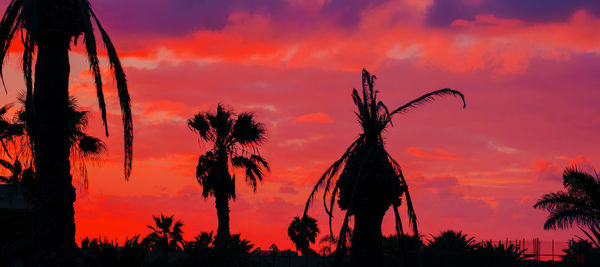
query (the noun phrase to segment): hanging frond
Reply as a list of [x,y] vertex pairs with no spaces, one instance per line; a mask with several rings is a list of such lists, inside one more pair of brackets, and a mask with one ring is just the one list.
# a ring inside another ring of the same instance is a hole
[[100,112],[101,110],[101,117],[104,125],[105,135],[109,136],[107,121],[107,115],[106,106],[105,102],[99,61],[97,53],[96,39],[95,37],[91,19],[93,18],[90,13],[91,7],[88,5],[82,12],[87,15],[82,19],[85,24],[84,40],[90,66],[96,87],[96,91]]
[[327,191],[331,183],[331,179],[336,175],[342,166],[347,160],[349,156],[351,151],[354,150],[357,145],[362,142],[362,138],[359,138],[353,142],[347,149],[344,154],[325,171],[311,192],[308,198],[307,202],[305,206],[304,215],[307,215],[310,205],[314,197],[316,192],[322,187],[324,182],[327,181],[327,185],[325,188]]
[[106,31],[105,31],[97,17],[90,7],[89,12],[94,19],[106,48],[110,64],[115,77],[121,110],[124,134],[124,171],[125,179],[128,180],[131,174],[133,153],[133,136],[134,138],[131,106],[129,93],[126,80],[126,76],[115,48]]
[[11,0],[8,6],[0,23],[0,79],[2,82],[5,92],[7,92],[4,79],[3,71],[4,62],[10,45],[16,31],[20,28],[22,19],[21,16],[21,11],[23,7],[24,0]]
[[444,88],[439,90],[428,93],[418,98],[413,100],[406,104],[396,109],[390,113],[390,117],[398,113],[404,113],[409,111],[421,105],[434,101],[436,98],[444,96],[451,96],[460,97],[463,103],[463,108],[466,108],[466,103],[463,95],[460,91],[454,90],[448,88]]

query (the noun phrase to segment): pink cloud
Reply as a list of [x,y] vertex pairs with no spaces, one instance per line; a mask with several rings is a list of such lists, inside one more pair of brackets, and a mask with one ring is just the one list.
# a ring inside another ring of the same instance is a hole
[[425,152],[418,148],[410,147],[406,150],[410,153],[417,156],[427,158],[433,159],[448,160],[463,160],[463,159],[459,154],[450,152],[440,149],[438,149],[433,152],[429,153]]

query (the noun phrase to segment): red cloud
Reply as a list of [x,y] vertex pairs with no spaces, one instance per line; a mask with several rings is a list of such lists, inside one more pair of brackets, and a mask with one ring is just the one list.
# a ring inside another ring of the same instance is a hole
[[417,156],[422,157],[434,159],[447,160],[463,160],[463,157],[456,153],[454,153],[439,149],[432,153],[428,153],[423,151],[418,148],[409,147],[407,150],[410,153]]
[[292,122],[303,123],[333,123],[334,121],[328,114],[321,112],[317,112],[315,113],[311,113],[298,116],[292,120],[294,121]]

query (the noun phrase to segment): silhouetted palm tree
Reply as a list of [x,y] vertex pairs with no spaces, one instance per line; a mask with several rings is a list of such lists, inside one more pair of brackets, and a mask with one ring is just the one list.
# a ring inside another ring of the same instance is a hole
[[[82,177],[85,186],[87,186],[87,169],[86,164],[88,161],[97,159],[106,149],[105,143],[98,138],[87,134],[85,130],[88,124],[88,112],[79,109],[75,98],[71,97],[69,101],[68,111],[69,125],[70,157],[70,161],[76,174]],[[13,143],[15,157],[22,160],[26,168],[33,168],[33,146],[31,133],[24,131],[13,131],[12,135],[7,138],[12,141],[19,139],[18,145]],[[19,98],[20,102],[23,104],[23,108],[19,110],[16,114],[13,125],[18,128],[27,129],[27,118],[28,116],[25,107],[25,99]]]
[[428,250],[448,252],[461,253],[474,250],[476,247],[474,237],[469,237],[465,234],[460,231],[455,231],[450,230],[439,233],[441,234],[433,237],[427,246]]
[[159,250],[165,253],[172,251],[182,251],[184,244],[182,228],[183,224],[181,220],[174,221],[174,216],[165,216],[161,214],[160,217],[156,216],[153,216],[155,226],[146,226],[153,231],[144,238],[144,242],[153,250]]
[[298,251],[300,251],[303,256],[317,254],[314,250],[310,249],[310,243],[315,243],[317,236],[319,232],[316,219],[306,216],[301,218],[299,217],[294,217],[288,228],[288,235],[291,240],[295,245]]
[[218,227],[215,240],[215,248],[219,251],[223,252],[230,240],[229,217],[229,199],[236,199],[234,168],[241,169],[245,174],[247,183],[255,190],[258,182],[262,180],[265,170],[269,170],[268,163],[258,154],[258,147],[265,139],[265,132],[263,124],[256,122],[252,113],[242,113],[236,116],[219,104],[216,113],[198,113],[188,123],[189,129],[198,132],[200,139],[210,144],[212,148],[199,157],[196,173],[196,179],[202,187],[204,197],[214,196],[218,220]]
[[[408,190],[408,186],[403,176],[399,165],[385,150],[382,132],[391,125],[394,115],[407,112],[422,104],[432,101],[437,97],[444,96],[456,96],[462,98],[464,108],[464,97],[461,92],[445,88],[426,94],[390,112],[382,102],[377,100],[377,93],[374,89],[375,76],[363,69],[362,76],[363,86],[362,98],[355,88],[351,95],[358,110],[356,114],[363,131],[341,157],[330,166],[317,182],[307,201],[304,214],[307,214],[310,203],[319,189],[323,189],[323,203],[330,218],[330,230],[333,205],[336,198],[341,209],[347,210],[339,236],[344,236],[348,226],[349,216],[354,216],[354,230],[351,251],[353,264],[357,266],[380,266],[382,258],[382,242],[381,225],[384,215],[389,207],[393,205],[395,213],[397,234],[403,234],[402,227],[398,211],[402,195],[405,195],[409,216],[409,221],[413,227],[414,235],[418,235],[416,217]],[[338,241],[338,251],[345,246],[343,238]],[[342,170],[337,180],[334,179],[339,170]],[[341,262],[341,257],[336,258],[337,265]],[[328,194],[331,200],[326,203]]]
[[600,234],[600,176],[596,173],[593,175],[575,167],[564,169],[563,176],[563,184],[566,190],[559,192],[546,194],[542,196],[534,206],[535,208],[544,209],[550,212],[543,229],[562,229],[572,227],[573,224],[578,224],[590,239],[598,246]]
[[[75,200],[75,194],[70,175],[68,125],[68,86],[70,69],[69,60],[69,51],[73,40],[75,44],[80,36],[83,39],[95,81],[98,99],[107,135],[106,111],[93,24],[96,24],[106,48],[111,67],[114,72],[124,125],[125,167],[125,177],[129,178],[131,167],[133,130],[129,96],[124,72],[114,46],[92,9],[89,0],[11,0],[0,23],[0,69],[16,32],[24,44],[23,67],[27,91],[26,95],[27,109],[31,110],[30,127],[33,134],[35,168],[38,182],[36,193],[38,199],[36,233],[36,256],[32,258],[38,266],[75,266],[75,229],[73,204]],[[36,64],[32,63],[36,53]]]
[[[33,146],[30,134],[27,130],[27,115],[25,107],[25,100],[21,98],[20,101],[24,107],[17,112],[12,120],[7,120],[0,115],[0,128],[5,128],[3,123],[9,121],[10,125],[5,135],[1,138],[5,153],[12,163],[6,160],[0,159],[0,165],[11,172],[9,176],[0,176],[0,182],[9,183],[14,185],[19,184],[29,191],[33,190],[34,169],[33,162]],[[76,174],[81,177],[86,188],[88,183],[86,162],[97,159],[105,150],[105,145],[103,141],[84,132],[88,122],[88,115],[87,111],[82,111],[78,109],[75,98],[70,98],[68,110],[69,122],[69,137],[71,150],[70,155],[70,161]],[[6,143],[10,144],[11,149],[7,148]]]

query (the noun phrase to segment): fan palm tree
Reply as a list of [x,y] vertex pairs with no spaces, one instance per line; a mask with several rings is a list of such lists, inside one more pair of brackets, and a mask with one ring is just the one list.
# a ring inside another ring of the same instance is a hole
[[167,253],[170,251],[182,251],[184,244],[182,228],[183,224],[181,220],[174,221],[174,216],[165,216],[161,214],[160,216],[153,216],[155,226],[146,226],[153,231],[148,236],[144,238],[144,242],[149,245],[150,248],[154,250],[159,250]]
[[[0,69],[4,62],[13,37],[20,36],[24,47],[22,62],[26,86],[26,101],[27,109],[32,111],[29,118],[34,147],[34,161],[38,184],[35,194],[40,201],[37,206],[36,241],[36,256],[32,258],[37,266],[75,266],[75,234],[74,211],[75,191],[72,185],[69,160],[69,151],[68,103],[69,99],[68,88],[70,70],[69,53],[72,41],[75,45],[79,37],[83,37],[92,73],[94,77],[99,104],[107,135],[106,111],[93,24],[97,26],[106,49],[111,68],[114,72],[124,125],[125,167],[125,178],[129,179],[131,167],[133,130],[129,95],[124,72],[115,48],[91,7],[89,0],[11,0],[0,23]],[[36,53],[36,63],[32,63]]]
[[537,202],[533,208],[543,209],[549,211],[550,213],[544,225],[544,230],[569,228],[577,223],[584,232],[599,249],[598,244],[600,240],[600,176],[596,173],[593,175],[575,167],[565,168],[563,175],[563,184],[566,190],[558,192],[545,194]]
[[303,256],[315,254],[317,253],[310,248],[310,243],[315,243],[317,235],[319,232],[316,219],[307,216],[302,218],[298,217],[294,217],[288,228],[288,235],[290,239],[295,245],[298,251],[300,251]]
[[[377,100],[377,93],[374,89],[375,76],[363,69],[362,76],[363,87],[361,97],[355,88],[351,94],[358,111],[356,112],[362,132],[359,136],[346,150],[342,156],[329,167],[317,182],[307,201],[304,214],[307,214],[310,205],[318,190],[323,189],[323,204],[329,216],[330,234],[331,236],[331,219],[333,215],[333,206],[336,199],[340,208],[346,212],[339,236],[344,236],[348,228],[349,216],[354,216],[354,230],[351,249],[352,261],[355,266],[380,266],[382,262],[382,242],[381,225],[384,215],[389,207],[393,207],[395,214],[397,235],[403,234],[402,226],[398,210],[403,195],[406,199],[409,221],[413,227],[414,236],[418,236],[416,218],[406,181],[401,171],[400,166],[389,154],[385,148],[382,134],[384,130],[391,126],[394,115],[405,113],[423,104],[442,96],[456,96],[461,98],[464,108],[465,104],[463,94],[458,91],[446,88],[426,94],[390,112],[384,103]],[[342,251],[346,245],[343,239],[339,239],[337,251]],[[337,253],[336,261],[339,266],[341,260],[341,253]],[[341,174],[335,179],[336,175],[341,169]]]
[[[87,188],[87,168],[86,163],[91,160],[97,159],[102,153],[106,151],[106,144],[100,139],[90,135],[85,132],[88,124],[88,112],[79,109],[77,101],[74,97],[70,97],[67,112],[68,116],[70,154],[70,161],[75,174],[81,176],[84,184]],[[31,159],[33,154],[32,134],[27,131],[22,135],[25,139],[22,143],[25,149],[20,149],[19,157]],[[25,99],[20,97],[19,101],[23,104],[23,108],[17,113],[16,120],[19,125],[25,125],[24,129],[29,129],[27,120],[28,116],[25,106]],[[29,162],[29,166],[34,165]]]
[[[0,176],[0,183],[20,184],[29,191],[33,190],[33,180],[34,176],[32,143],[30,134],[27,130],[27,115],[25,107],[25,99],[19,98],[24,107],[18,111],[12,120],[7,120],[0,116],[0,128],[8,128],[1,138],[6,156],[14,163],[10,163],[8,160],[0,159],[0,165],[10,172],[10,176]],[[69,101],[68,113],[69,119],[70,160],[76,173],[82,178],[84,186],[87,188],[87,169],[86,164],[88,161],[97,159],[106,149],[105,143],[101,140],[84,132],[88,122],[88,115],[87,111],[79,110],[75,98],[71,97]],[[7,149],[7,144],[10,144],[11,150]],[[7,127],[2,126],[6,123],[10,125]],[[10,151],[14,152],[12,157]]]
[[269,166],[266,160],[259,154],[258,147],[265,139],[265,130],[263,124],[256,122],[252,113],[242,113],[236,116],[232,112],[219,104],[216,113],[199,113],[188,121],[189,128],[199,134],[200,139],[210,144],[212,148],[199,157],[196,172],[196,179],[203,189],[202,193],[204,198],[214,196],[217,213],[218,225],[215,241],[215,250],[223,252],[230,240],[229,216],[229,200],[236,198],[235,181],[235,169],[240,169],[245,175],[246,181],[256,192],[257,182],[262,181],[265,171],[269,171]]

